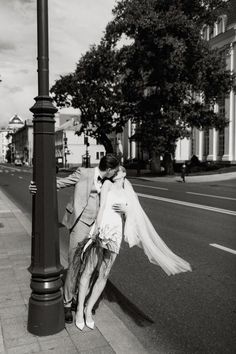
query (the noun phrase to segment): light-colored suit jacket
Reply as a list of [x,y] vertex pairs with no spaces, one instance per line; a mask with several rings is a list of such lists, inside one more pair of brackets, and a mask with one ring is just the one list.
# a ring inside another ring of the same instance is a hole
[[95,168],[78,168],[76,171],[67,177],[63,178],[57,178],[57,189],[64,188],[70,186],[74,186],[74,193],[72,198],[66,207],[66,212],[63,218],[62,222],[68,229],[72,229],[78,219],[82,214],[85,209],[88,202],[89,196],[94,182]]

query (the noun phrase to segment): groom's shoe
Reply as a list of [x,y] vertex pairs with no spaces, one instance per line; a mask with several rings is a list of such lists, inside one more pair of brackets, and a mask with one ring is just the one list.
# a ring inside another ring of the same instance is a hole
[[65,322],[68,323],[72,323],[73,321],[73,316],[72,314],[71,307],[64,307],[65,318]]
[[73,298],[71,306],[71,311],[72,311],[76,312],[78,303],[77,302],[74,298]]

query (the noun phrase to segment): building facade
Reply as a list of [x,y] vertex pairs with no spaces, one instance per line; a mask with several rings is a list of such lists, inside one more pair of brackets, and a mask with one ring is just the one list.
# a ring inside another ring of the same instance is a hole
[[[188,144],[185,140],[186,150],[183,149],[185,156],[179,156],[181,160],[186,160],[187,155],[190,159],[191,155],[196,155],[200,160],[229,162],[227,163],[236,164],[236,93],[232,90],[228,96],[223,97],[214,107],[215,112],[224,113],[230,124],[225,129],[219,130],[213,129],[202,131],[193,128],[192,137]],[[226,66],[232,72],[236,73],[236,1],[232,0],[228,14],[224,14],[218,18],[218,20],[212,27],[206,26],[203,29],[203,37],[208,40],[212,48],[217,48],[221,50],[225,58]],[[177,145],[177,155],[179,153],[181,141]]]
[[6,155],[8,148],[9,141],[8,136],[8,130],[3,128],[1,129],[0,130],[0,162],[2,163],[6,162]]
[[89,165],[92,166],[97,165],[99,162],[101,157],[105,155],[105,149],[103,145],[97,144],[97,140],[87,136],[83,133],[79,135],[75,134],[78,129],[80,125],[78,117],[73,117],[60,126],[56,128],[55,137],[55,151],[57,163],[61,167],[81,166],[81,165],[85,166],[86,155],[89,159]]
[[33,125],[31,120],[26,120],[23,127],[22,127],[16,131],[15,132],[12,136],[12,143],[11,141],[12,148],[14,152],[14,159],[20,159],[23,163],[31,166],[32,165],[33,155]]

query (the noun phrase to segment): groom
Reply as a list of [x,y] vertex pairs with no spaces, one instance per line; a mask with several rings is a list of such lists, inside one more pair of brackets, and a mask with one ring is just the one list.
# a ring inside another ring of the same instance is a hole
[[98,167],[86,169],[84,168],[79,168],[73,173],[67,177],[63,178],[57,179],[57,189],[61,189],[70,186],[74,186],[74,194],[71,200],[66,207],[66,211],[62,223],[70,230],[70,236],[68,258],[68,269],[64,287],[65,322],[72,323],[73,320],[71,306],[74,294],[72,292],[74,281],[72,266],[73,257],[78,243],[88,237],[91,228],[96,218],[99,207],[99,196],[101,189],[103,180],[106,178],[112,178],[117,172],[119,168],[119,161],[115,155],[111,154],[108,154],[101,158],[101,159]]
[[[74,185],[74,193],[72,198],[66,207],[66,211],[62,223],[69,229],[70,235],[68,258],[68,269],[64,286],[64,297],[65,319],[65,323],[72,323],[73,319],[71,307],[74,295],[72,290],[75,280],[73,274],[72,263],[74,254],[78,243],[88,237],[91,228],[96,218],[99,207],[99,196],[104,178],[113,178],[119,169],[119,161],[115,155],[111,154],[108,154],[101,158],[98,168],[79,168],[73,173],[67,177],[63,178],[57,178],[57,190]],[[37,192],[37,187],[33,181],[28,188],[33,195]],[[116,212],[122,212],[122,206]]]

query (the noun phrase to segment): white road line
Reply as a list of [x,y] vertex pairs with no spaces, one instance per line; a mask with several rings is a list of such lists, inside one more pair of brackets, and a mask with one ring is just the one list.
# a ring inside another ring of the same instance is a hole
[[11,174],[11,176],[14,176],[14,174]]
[[236,198],[226,197],[214,195],[205,194],[190,192],[186,192],[187,194],[191,194],[195,195],[204,196],[215,198],[223,199],[232,200],[236,200]]
[[23,179],[23,177],[22,176],[18,176],[19,179]]
[[171,203],[176,204],[182,205],[195,208],[206,210],[220,213],[236,216],[236,211],[232,211],[230,210],[217,208],[203,205],[199,204],[192,203],[166,198],[155,196],[153,196],[145,194],[137,193],[138,196],[145,198],[151,199],[158,200]]
[[231,249],[217,244],[209,244],[209,245],[220,249],[233,254],[236,254],[236,250]]
[[146,185],[140,184],[136,184],[132,183],[133,186],[137,186],[149,188],[163,190],[169,190],[166,188],[158,187]]

